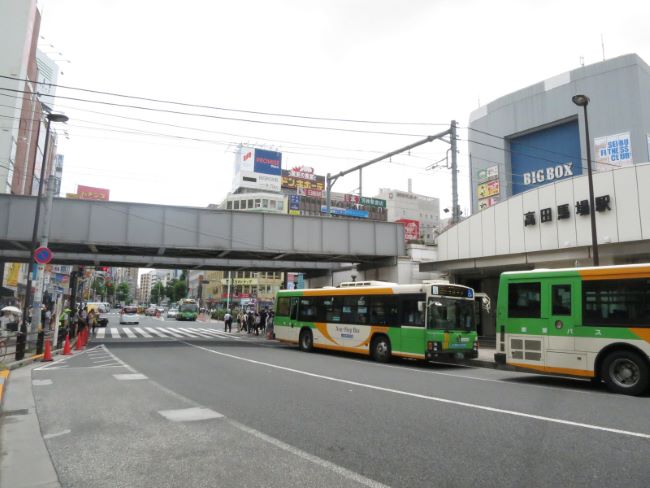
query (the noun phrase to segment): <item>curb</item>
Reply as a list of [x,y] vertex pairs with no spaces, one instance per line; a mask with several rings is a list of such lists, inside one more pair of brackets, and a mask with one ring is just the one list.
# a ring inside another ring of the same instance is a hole
[[[4,365],[9,370],[14,370],[18,368],[23,366],[28,365],[38,360],[43,358],[44,354],[37,354],[21,360],[12,362]],[[52,350],[52,355],[61,355],[63,348]],[[75,347],[73,346],[76,345],[76,341],[71,343],[71,347]]]
[[0,411],[2,408],[3,400],[3,396],[6,383],[7,384],[10,373],[10,369],[6,369],[1,371],[0,372]]

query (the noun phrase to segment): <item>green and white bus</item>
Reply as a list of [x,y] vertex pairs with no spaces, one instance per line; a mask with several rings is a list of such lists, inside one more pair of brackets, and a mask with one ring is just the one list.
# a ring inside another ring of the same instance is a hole
[[646,391],[650,383],[650,264],[644,264],[515,272],[506,272],[501,275],[497,303],[497,343],[496,362],[536,371],[602,380],[614,392],[637,395]]
[[176,316],[176,321],[196,321],[198,316],[199,310],[199,306],[196,300],[187,298],[179,300],[178,305],[179,310]]
[[392,356],[430,360],[443,356],[478,357],[478,342],[476,333],[474,291],[470,288],[445,282],[424,282],[420,284],[400,285],[392,283],[370,281],[343,283],[337,287],[327,287],[319,289],[287,290],[279,291],[277,295],[274,324],[275,337],[280,341],[297,344],[304,352],[317,348],[351,352],[368,355],[381,362],[388,362]]

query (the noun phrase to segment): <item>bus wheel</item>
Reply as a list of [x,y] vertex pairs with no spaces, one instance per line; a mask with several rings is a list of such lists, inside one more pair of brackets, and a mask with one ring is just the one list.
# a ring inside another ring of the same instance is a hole
[[303,351],[308,352],[312,350],[313,346],[313,336],[311,330],[307,329],[301,331],[299,338],[299,348]]
[[374,360],[384,363],[391,361],[391,348],[389,339],[385,336],[378,336],[377,338],[373,339],[371,349],[371,354]]
[[606,357],[602,365],[602,376],[608,388],[612,392],[630,395],[640,395],[648,388],[650,377],[650,372],[647,364],[639,354],[631,351],[622,350],[613,352]]

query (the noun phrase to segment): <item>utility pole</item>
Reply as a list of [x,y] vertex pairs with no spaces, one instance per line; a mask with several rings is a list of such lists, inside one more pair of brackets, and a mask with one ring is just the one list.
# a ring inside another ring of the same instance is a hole
[[452,224],[457,224],[460,219],[460,214],[458,202],[458,177],[457,154],[457,124],[455,120],[452,120],[450,130],[451,160],[452,182]]
[[[405,152],[407,152],[419,146],[433,141],[439,139],[445,141],[444,136],[448,135],[455,134],[455,121],[452,121],[451,128],[437,134],[429,136],[416,142],[391,152],[385,154],[381,156],[334,175],[328,173],[326,179],[326,216],[331,217],[330,208],[331,210],[331,191],[334,184],[339,178],[358,170],[360,173],[359,188],[361,196],[362,189],[361,172],[363,168]],[[455,145],[455,139],[453,136],[451,145]]]

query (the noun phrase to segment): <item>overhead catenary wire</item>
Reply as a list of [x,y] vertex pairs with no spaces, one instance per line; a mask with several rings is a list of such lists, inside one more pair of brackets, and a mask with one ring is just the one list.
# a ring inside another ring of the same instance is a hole
[[[104,101],[87,99],[42,93],[37,92],[38,96],[49,97],[55,99],[62,99],[81,102],[138,110],[171,114],[178,115],[213,119],[234,121],[248,123],[290,127],[304,129],[325,130],[352,133],[381,135],[385,135],[407,137],[423,137],[423,134],[406,133],[387,131],[377,131],[349,128],[329,126],[316,126],[292,123],[231,117],[202,113],[182,112],[182,111],[158,108]],[[31,94],[31,92],[3,87],[0,87],[0,90],[8,91],[14,93]]]
[[269,116],[301,119],[310,120],[319,120],[331,122],[339,122],[383,125],[435,126],[447,126],[447,123],[388,121],[365,120],[303,115],[260,111],[222,107],[161,99],[91,89],[47,82],[41,82],[5,75],[0,75],[1,78],[30,83],[45,86],[102,95],[159,103],[170,104],[178,106],[251,114]]

